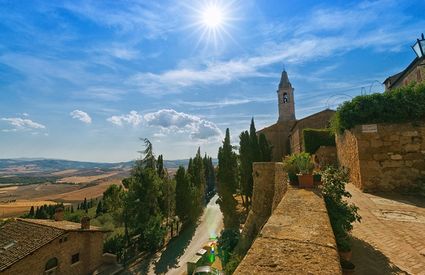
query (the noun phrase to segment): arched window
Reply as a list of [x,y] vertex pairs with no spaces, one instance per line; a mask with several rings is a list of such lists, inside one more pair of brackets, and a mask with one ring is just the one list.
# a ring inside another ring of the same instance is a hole
[[282,98],[283,103],[285,103],[289,102],[288,94],[286,93],[283,94],[283,100]]
[[56,257],[55,257],[48,260],[45,266],[45,274],[55,274],[55,271],[58,265],[58,261]]

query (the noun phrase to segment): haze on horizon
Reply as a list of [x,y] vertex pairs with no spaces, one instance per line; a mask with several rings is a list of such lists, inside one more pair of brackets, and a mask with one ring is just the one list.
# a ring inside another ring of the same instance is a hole
[[424,30],[425,22],[422,12],[425,8],[425,2],[388,0],[368,1],[300,1],[211,0],[155,1],[38,1],[0,1],[0,158],[36,157],[107,162],[127,161],[137,158],[143,143],[139,141],[140,137],[151,139],[156,154],[163,154],[166,159],[184,159],[194,155],[198,147],[215,158],[225,130],[228,126],[236,143],[239,133],[248,127],[253,116],[258,130],[277,121],[276,90],[283,65],[294,87],[297,119],[329,107],[334,109],[340,102],[363,92],[382,91],[382,81],[387,77],[405,68],[415,56],[410,47]]

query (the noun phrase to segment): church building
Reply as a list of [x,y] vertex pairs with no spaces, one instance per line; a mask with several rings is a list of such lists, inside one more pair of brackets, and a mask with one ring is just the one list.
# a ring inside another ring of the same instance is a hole
[[311,115],[299,120],[296,119],[295,112],[294,89],[289,80],[286,70],[281,73],[281,77],[277,92],[279,117],[276,123],[258,131],[259,135],[262,132],[273,146],[273,161],[281,161],[283,157],[292,153],[298,153],[305,150],[304,149],[302,130],[306,128],[326,128],[329,126],[329,122],[335,111],[328,109],[322,111]]

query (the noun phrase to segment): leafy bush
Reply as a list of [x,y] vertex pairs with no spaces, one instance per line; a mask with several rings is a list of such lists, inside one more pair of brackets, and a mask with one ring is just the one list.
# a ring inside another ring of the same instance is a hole
[[284,157],[283,162],[283,166],[284,170],[289,174],[287,175],[295,175],[299,173],[300,172],[298,167],[296,164],[296,156],[297,155],[294,154]]
[[357,125],[371,123],[399,123],[418,120],[423,120],[425,117],[425,84],[418,84],[404,87],[380,94],[362,95],[356,97],[350,101],[345,102],[338,107],[337,111],[332,120],[332,127],[334,131],[342,133],[346,129],[350,129]]
[[306,174],[310,174],[313,172],[314,166],[313,161],[312,163],[311,157],[309,153],[301,152],[303,153],[295,154],[294,153],[295,159],[295,165],[298,167],[299,173],[306,175]]
[[333,132],[331,130],[327,129],[315,129],[307,128],[303,130],[303,135],[305,152],[312,154],[313,154],[317,151],[320,146],[335,146],[335,136]]
[[343,251],[350,250],[349,233],[353,228],[352,223],[357,221],[360,222],[361,218],[357,212],[358,208],[354,204],[350,204],[343,198],[350,198],[351,194],[345,190],[345,186],[348,182],[349,178],[347,169],[328,167],[322,173],[322,182],[321,189],[326,205],[330,219],[331,224],[336,240],[338,248]]
[[125,240],[124,235],[118,234],[109,238],[104,241],[103,251],[117,255],[118,262],[122,260],[124,255]]

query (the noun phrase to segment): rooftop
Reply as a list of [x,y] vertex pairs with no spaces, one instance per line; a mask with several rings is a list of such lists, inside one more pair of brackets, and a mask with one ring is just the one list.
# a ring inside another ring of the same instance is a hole
[[92,226],[86,230],[81,229],[80,223],[75,223],[67,221],[42,220],[32,219],[14,219],[16,220],[7,221],[0,229],[0,272],[6,269],[15,263],[62,235],[70,231],[91,231],[104,232],[105,230]]

